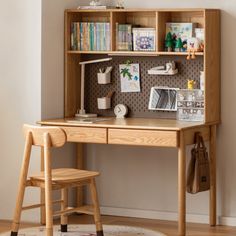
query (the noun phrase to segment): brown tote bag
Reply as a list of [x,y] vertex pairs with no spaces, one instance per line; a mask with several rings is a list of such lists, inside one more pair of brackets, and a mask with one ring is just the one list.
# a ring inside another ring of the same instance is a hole
[[188,167],[187,176],[187,192],[190,193],[194,194],[200,192],[205,191],[210,189],[210,169],[209,165],[208,154],[202,137],[200,133],[196,133],[196,142],[194,146],[191,151],[191,159]]

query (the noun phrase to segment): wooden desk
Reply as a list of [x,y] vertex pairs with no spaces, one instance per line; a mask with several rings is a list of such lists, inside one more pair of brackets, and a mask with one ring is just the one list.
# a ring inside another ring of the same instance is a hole
[[[95,143],[129,145],[163,147],[171,147],[178,148],[178,211],[179,215],[178,222],[178,231],[180,236],[185,235],[186,231],[186,149],[185,151],[186,145],[194,144],[194,132],[201,132],[204,140],[210,142],[210,149],[209,153],[210,159],[210,170],[211,184],[209,201],[210,211],[210,225],[212,226],[216,225],[216,144],[216,123],[206,124],[198,122],[184,122],[175,120],[153,119],[133,118],[119,119],[111,118],[110,120],[102,121],[95,123],[70,123],[67,121],[73,119],[62,119],[48,120],[37,122],[42,125],[59,126],[65,130],[68,142],[87,143]],[[78,163],[81,163],[82,156],[80,151],[78,157],[79,158]]]

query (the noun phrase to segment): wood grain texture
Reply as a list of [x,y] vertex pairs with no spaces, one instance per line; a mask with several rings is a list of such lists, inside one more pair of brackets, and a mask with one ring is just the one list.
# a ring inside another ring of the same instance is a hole
[[[152,219],[137,218],[131,217],[109,216],[103,215],[102,220],[103,224],[114,225],[123,225],[141,227],[163,233],[169,236],[178,236],[178,225],[176,221],[167,221]],[[187,223],[187,235],[190,236],[231,236],[236,235],[236,227],[219,225],[215,227],[211,227],[207,224]],[[94,223],[93,217],[88,215],[70,215],[70,224],[78,224],[78,222],[81,224],[89,224]],[[3,232],[9,231],[11,222],[7,220],[0,220],[0,233],[5,233]],[[26,222],[22,222],[21,228],[38,227],[41,225],[38,223]],[[60,225],[60,220],[55,218],[54,225]]]
[[184,131],[180,131],[180,133],[179,137],[180,143],[178,151],[178,212],[179,216],[178,221],[178,235],[181,236],[185,236],[186,232],[186,153],[184,139]]
[[220,29],[220,10],[205,10],[205,48],[204,55],[205,61],[204,59],[205,82],[205,122],[220,121],[221,117],[220,116],[220,74],[221,72],[220,57],[221,34]]
[[[76,182],[80,180],[85,180],[90,179],[99,175],[99,173],[97,172],[91,171],[81,170],[70,168],[62,168],[58,169],[53,169],[51,178],[54,184],[55,183],[59,183]],[[30,176],[30,179],[35,180],[44,181],[45,179],[44,172],[40,172],[40,173],[33,175]]]
[[215,226],[216,224],[217,211],[216,206],[217,202],[216,201],[216,125],[212,125],[210,129],[210,156],[209,154],[210,162],[210,195],[209,199],[210,223],[211,226]]
[[107,143],[107,130],[104,128],[96,128],[78,127],[62,127],[62,128],[66,133],[67,137],[67,141],[70,142],[91,143]]
[[23,159],[19,180],[18,192],[17,194],[16,205],[14,213],[14,216],[11,229],[12,232],[18,232],[20,221],[23,204],[24,197],[27,178],[30,160],[31,149],[33,140],[32,135],[32,133],[28,132],[26,138],[25,146],[24,150]]
[[108,128],[116,128],[129,129],[152,130],[166,130],[175,131],[196,127],[200,127],[204,125],[204,123],[202,122],[187,122],[175,120],[167,119],[157,119],[137,118],[133,118],[117,119],[113,117],[103,117],[108,119],[104,121],[101,121],[89,124],[90,123],[84,123],[76,122],[76,118],[61,119],[57,119],[38,121],[37,123],[42,125],[55,126],[63,126],[64,130],[66,130],[65,127],[75,127]]
[[[78,143],[76,144],[77,154],[76,158],[77,162],[77,169],[84,169],[85,165],[84,164],[84,144],[80,143]],[[84,202],[83,195],[84,197],[83,191],[83,187],[78,187],[76,191],[76,197],[77,207],[82,206]]]
[[46,133],[48,133],[50,137],[50,145],[53,147],[60,147],[64,145],[66,141],[66,136],[65,132],[61,129],[57,127],[42,127],[38,126],[24,125],[23,128],[23,130],[26,137],[29,134],[27,133],[32,133],[32,145],[40,146],[44,146],[44,140],[43,135]]
[[111,144],[135,145],[142,146],[149,146],[170,147],[177,147],[178,145],[178,141],[177,132],[173,131],[152,131],[138,130],[118,129],[108,129],[108,143]]
[[194,128],[190,128],[185,130],[184,135],[184,139],[185,145],[190,145],[195,143],[195,134],[196,132],[200,132],[202,137],[203,137],[204,141],[209,141],[210,139],[210,126],[201,126],[203,127]]

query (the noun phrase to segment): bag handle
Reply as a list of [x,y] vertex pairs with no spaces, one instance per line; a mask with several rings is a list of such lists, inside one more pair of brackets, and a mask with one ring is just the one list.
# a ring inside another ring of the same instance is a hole
[[196,132],[195,135],[195,143],[194,147],[198,146],[196,147],[199,148],[202,146],[204,149],[205,147],[205,146],[203,138],[200,132]]

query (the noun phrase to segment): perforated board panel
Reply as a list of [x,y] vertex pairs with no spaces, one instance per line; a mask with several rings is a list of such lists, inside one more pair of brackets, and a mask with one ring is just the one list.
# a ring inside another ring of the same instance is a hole
[[[94,113],[105,116],[114,116],[113,110],[116,104],[122,103],[128,106],[129,110],[128,117],[167,118],[176,118],[176,112],[160,111],[152,111],[148,110],[148,105],[151,87],[156,86],[164,86],[180,88],[186,88],[188,79],[196,79],[196,88],[199,88],[199,81],[200,73],[203,69],[203,56],[197,56],[195,60],[186,60],[186,56],[168,56],[146,57],[130,57],[114,56],[112,61],[86,65],[85,88],[85,107],[87,112]],[[119,64],[124,64],[129,59],[133,63],[139,63],[140,67],[141,83],[141,92],[137,93],[121,93],[119,69]],[[153,67],[163,65],[170,60],[174,60],[177,64],[179,71],[177,75],[172,76],[148,75],[147,70]],[[97,73],[99,68],[113,65],[112,77],[111,84],[101,85],[97,83]],[[112,98],[112,108],[107,110],[97,110],[97,98],[106,96],[109,91],[114,91],[115,93]],[[83,55],[82,61],[108,57],[105,55]]]

